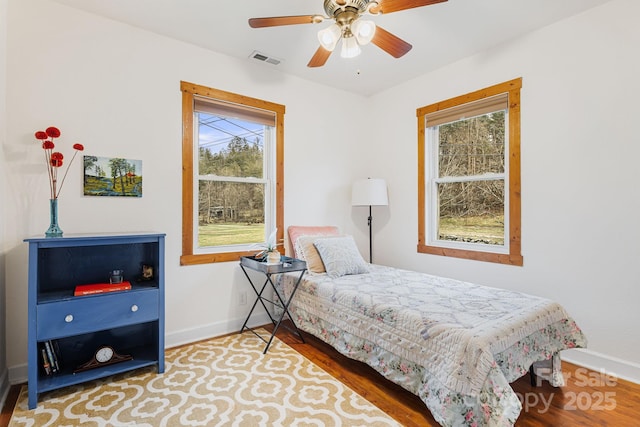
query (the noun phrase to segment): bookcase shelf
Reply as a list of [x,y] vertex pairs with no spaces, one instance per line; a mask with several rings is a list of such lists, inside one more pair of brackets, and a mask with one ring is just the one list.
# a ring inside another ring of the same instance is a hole
[[[56,302],[68,300],[75,300],[87,298],[91,298],[105,295],[103,294],[96,294],[73,296],[74,288],[69,288],[71,289],[52,292],[47,292],[46,294],[40,295],[38,303],[43,304],[49,302]],[[110,292],[109,295],[113,295],[122,292],[130,293],[147,289],[158,289],[158,283],[146,282],[144,284],[132,283],[132,288],[128,291],[122,291]]]
[[[39,393],[155,364],[159,373],[164,371],[164,234],[149,233],[125,234],[78,235],[60,238],[36,238],[24,240],[29,244],[28,329],[28,355],[29,409],[36,408]],[[109,272],[116,269],[124,271],[124,279],[133,284],[130,290],[79,296],[73,296],[76,285],[108,282]],[[98,348],[104,345],[111,346],[118,353],[133,356],[130,360],[75,373],[75,369],[92,358]],[[48,375],[43,367],[42,349],[46,342],[55,342],[60,370]],[[153,266],[153,280],[139,281],[143,264]]]
[[[144,367],[158,364],[158,356],[154,348],[144,346],[138,345],[124,349],[120,348],[122,352],[133,356],[132,360],[122,362],[90,370],[74,373],[75,367],[86,360],[79,360],[77,356],[69,359],[63,357],[62,362],[63,367],[61,372],[48,376],[41,375],[38,380],[38,392],[40,393],[112,375]],[[60,349],[62,354],[69,351],[69,348]],[[88,342],[92,341],[90,338]]]

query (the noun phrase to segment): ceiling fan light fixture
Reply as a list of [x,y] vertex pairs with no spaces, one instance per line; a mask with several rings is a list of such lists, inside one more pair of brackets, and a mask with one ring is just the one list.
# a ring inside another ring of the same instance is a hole
[[369,20],[358,19],[351,24],[351,29],[359,45],[363,46],[371,42],[375,34],[376,29],[376,25],[373,21]]
[[357,56],[362,52],[355,37],[352,36],[350,37],[343,38],[341,53],[341,58],[352,58]]
[[341,36],[341,30],[339,26],[335,23],[330,26],[322,30],[317,33],[318,39],[323,48],[329,51],[333,51],[335,48]]
[[349,58],[358,56],[361,52],[361,46],[371,43],[395,58],[400,58],[413,48],[410,44],[371,21],[361,19],[366,15],[381,15],[445,2],[449,0],[323,0],[326,15],[295,15],[255,18],[250,18],[248,22],[251,28],[259,28],[306,24],[317,24],[327,19],[335,21],[331,26],[316,33],[320,44],[307,66],[313,68],[324,66],[339,42],[342,38],[341,57]]

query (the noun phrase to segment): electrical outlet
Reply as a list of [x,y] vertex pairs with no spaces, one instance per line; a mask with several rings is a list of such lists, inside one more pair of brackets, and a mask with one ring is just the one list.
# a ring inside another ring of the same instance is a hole
[[239,298],[239,304],[242,305],[246,305],[247,303],[247,292],[245,291],[241,292],[240,291]]

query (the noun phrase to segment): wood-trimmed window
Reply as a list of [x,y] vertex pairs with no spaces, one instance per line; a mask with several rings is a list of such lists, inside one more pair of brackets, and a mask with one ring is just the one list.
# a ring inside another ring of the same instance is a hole
[[521,251],[520,147],[520,91],[523,79],[519,78],[417,109],[418,129],[418,252],[423,253],[523,266]]
[[[182,190],[182,253],[179,264],[186,265],[240,260],[241,256],[252,255],[259,251],[257,244],[264,243],[273,230],[277,227],[277,241],[282,243],[284,235],[283,205],[284,197],[284,117],[285,109],[283,105],[181,81],[182,101],[182,161],[183,167]],[[242,232],[231,231],[231,241],[223,240],[210,244],[202,238],[212,224],[220,230],[224,227],[251,227],[253,235],[247,239]],[[215,127],[229,134],[229,142],[214,149],[207,148],[207,141],[203,141],[203,126]],[[247,150],[246,158],[260,156],[254,168],[239,165],[226,165],[236,150]],[[236,196],[240,193],[251,193],[251,199],[247,197],[230,203],[228,199]],[[223,126],[232,122],[243,130],[236,133]],[[258,137],[257,130],[248,128],[249,122],[265,129]],[[204,187],[213,188],[205,196]],[[205,161],[204,156],[218,160]],[[284,254],[284,248],[280,244],[279,251]],[[213,202],[204,198],[219,199]],[[255,236],[257,223],[259,235]]]

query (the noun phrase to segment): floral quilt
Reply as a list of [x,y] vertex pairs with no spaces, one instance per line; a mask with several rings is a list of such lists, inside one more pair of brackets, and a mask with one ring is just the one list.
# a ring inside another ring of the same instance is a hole
[[[544,298],[401,269],[372,265],[369,273],[343,276],[331,280],[326,274],[308,275],[303,278],[289,309],[297,326],[329,343],[346,356],[367,363],[387,378],[420,397],[440,424],[444,426],[512,426],[521,412],[521,403],[509,384],[526,373],[533,362],[554,359],[552,385],[562,385],[558,353],[563,349],[586,346],[586,338],[576,324],[560,305]],[[279,283],[286,295],[290,295],[297,276],[282,275]]]

